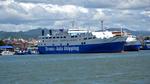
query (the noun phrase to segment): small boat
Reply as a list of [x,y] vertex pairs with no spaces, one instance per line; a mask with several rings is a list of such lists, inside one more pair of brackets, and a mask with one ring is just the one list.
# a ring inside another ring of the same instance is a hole
[[144,40],[144,44],[141,49],[142,50],[150,50],[150,40]]
[[31,46],[27,48],[28,54],[38,54],[38,47],[36,46]]
[[6,45],[4,46],[0,46],[0,55],[14,55],[15,54],[13,46],[10,46]]
[[116,36],[127,36],[127,37],[124,47],[124,51],[139,51],[141,46],[141,44],[139,40],[138,40],[136,36],[129,34],[131,33],[117,31],[113,31],[112,33]]
[[18,55],[25,55],[29,53],[26,51],[17,50],[16,52],[15,50],[15,54]]
[[1,52],[1,55],[14,55],[16,53],[14,52],[5,50]]
[[137,36],[130,35],[129,34],[125,44],[124,49],[124,51],[139,51],[141,46],[141,45],[140,41],[135,37]]

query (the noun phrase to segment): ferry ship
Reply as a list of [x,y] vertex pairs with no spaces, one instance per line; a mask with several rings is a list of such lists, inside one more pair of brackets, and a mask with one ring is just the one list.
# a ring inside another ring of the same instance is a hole
[[127,37],[125,36],[116,36],[110,31],[94,31],[74,29],[51,29],[50,31],[49,29],[49,34],[46,35],[43,29],[42,32],[42,36],[39,37],[38,48],[39,53],[42,54],[60,54],[77,53],[105,53],[122,52],[124,49],[124,45]]
[[124,50],[127,51],[139,51],[141,46],[141,44],[139,40],[138,40],[136,36],[130,35],[128,35],[125,45]]
[[[126,36],[127,37],[124,47],[124,51],[139,51],[141,46],[141,44],[139,40],[138,40],[136,36],[129,34],[131,33],[117,31],[112,31],[112,33],[116,36]],[[121,31],[122,31],[122,30],[121,29]]]

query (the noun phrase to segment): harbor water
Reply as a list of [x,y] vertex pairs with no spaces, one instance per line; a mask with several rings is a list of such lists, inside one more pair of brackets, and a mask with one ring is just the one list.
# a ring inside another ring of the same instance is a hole
[[28,55],[4,56],[0,56],[0,84],[150,84],[150,51],[146,50],[148,51],[131,52],[117,53],[105,53],[85,54],[60,54],[40,55]]

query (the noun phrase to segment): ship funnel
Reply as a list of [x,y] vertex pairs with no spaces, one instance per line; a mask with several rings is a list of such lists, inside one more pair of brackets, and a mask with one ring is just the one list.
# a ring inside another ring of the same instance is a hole
[[44,36],[44,30],[42,30],[42,36]]
[[52,35],[52,30],[49,30],[49,34]]

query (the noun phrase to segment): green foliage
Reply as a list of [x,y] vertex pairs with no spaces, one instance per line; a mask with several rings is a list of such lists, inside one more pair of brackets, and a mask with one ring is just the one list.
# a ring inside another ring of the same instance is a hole
[[150,40],[150,36],[147,36],[143,39],[147,40]]
[[0,46],[6,45],[5,44],[1,39],[0,41]]

